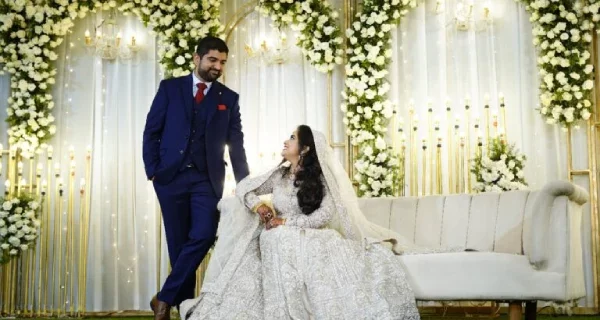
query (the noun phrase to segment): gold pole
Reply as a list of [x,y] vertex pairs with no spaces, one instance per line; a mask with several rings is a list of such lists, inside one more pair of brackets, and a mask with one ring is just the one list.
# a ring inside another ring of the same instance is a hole
[[90,213],[89,206],[91,202],[91,167],[92,151],[90,146],[87,150],[86,163],[86,178],[90,186],[87,193],[85,197],[84,210],[84,243],[83,247],[84,249],[82,271],[83,269],[83,274],[82,279],[83,283],[82,288],[83,286],[82,293],[81,314],[85,315],[86,311],[87,291],[87,267],[89,244],[89,229]]
[[[74,242],[74,237],[73,200],[75,169],[74,157],[72,151],[70,156],[71,162],[68,186],[67,205],[67,218],[65,232],[66,233],[65,262],[65,287],[63,293],[63,301],[65,304],[65,313],[72,315],[73,309],[73,264]],[[69,311],[67,311],[67,302],[69,306]]]
[[599,113],[600,97],[600,72],[598,64],[600,60],[598,49],[598,34],[593,31],[592,54],[595,75],[594,80],[594,102],[592,105],[592,116],[588,122],[587,134],[588,152],[588,157],[590,172],[589,178],[590,190],[590,201],[592,237],[592,265],[593,271],[594,299],[594,306],[598,313],[600,310],[600,221],[600,210],[598,200],[598,166],[600,165],[597,157],[600,147],[600,135],[598,131],[600,127],[600,117]]
[[4,315],[8,313],[8,303],[7,305],[8,297],[8,291],[9,285],[8,287],[9,279],[8,275],[9,273],[7,269],[8,269],[8,265],[6,264],[2,266],[0,266],[0,270],[2,271],[1,278],[2,276],[2,314]]
[[460,138],[459,131],[460,127],[459,120],[457,117],[454,129],[454,139],[453,143],[455,143],[455,149],[454,147],[455,155],[455,162],[454,166],[455,174],[454,179],[455,177],[455,193],[462,193],[461,185],[462,177],[462,172],[460,169],[460,155],[461,151],[460,144]]
[[414,193],[411,193],[411,196],[418,196],[419,185],[418,182],[418,154],[417,139],[416,135],[417,135],[418,128],[416,124],[416,118],[415,120],[415,125],[413,128],[411,146],[411,164],[412,168],[411,175],[411,184],[414,189]]
[[29,193],[32,194],[33,192],[33,181],[34,167],[34,153],[32,153],[29,159],[29,179],[30,183],[29,188]]
[[431,101],[428,110],[428,136],[429,134],[428,141],[428,147],[429,153],[428,157],[429,161],[428,160],[429,170],[429,195],[434,194],[434,168],[433,164],[435,157],[434,153],[435,151],[434,145],[435,143],[433,132],[434,128],[433,127],[433,110],[431,106]]
[[422,158],[422,179],[421,192],[421,196],[423,196],[427,195],[427,157],[427,141],[424,137],[422,140],[422,151],[423,149]]
[[[39,262],[37,270],[37,306],[35,310],[35,313],[39,318],[40,314],[41,296],[42,270],[44,265],[43,261],[44,243],[43,241],[39,241],[39,254],[37,260]],[[40,198],[41,187],[40,183],[41,175],[41,166],[42,164],[38,162],[36,174],[36,186],[35,195]],[[44,229],[45,227],[45,223],[43,217],[42,201],[40,201],[40,215],[39,219],[42,224],[40,227],[39,239],[41,239],[45,233]],[[32,313],[34,312],[32,308]],[[33,285],[35,286],[35,282]]]
[[437,194],[441,194],[443,193],[442,178],[442,150],[441,152],[442,144],[442,140],[441,136],[438,136],[437,143],[436,167],[436,176]]
[[[342,32],[344,39],[344,49],[343,60],[345,66],[348,61],[347,53],[346,52],[348,41],[345,31],[351,26],[353,14],[353,8],[349,0],[343,0],[343,9],[344,19],[343,24],[344,32]],[[351,144],[351,140],[348,135],[346,138],[346,157],[348,173],[350,177],[354,180],[354,160],[353,149]],[[343,72],[345,78],[345,68],[342,68]]]
[[486,99],[486,103],[484,107],[485,125],[485,142],[486,146],[488,149],[489,151],[490,139],[490,110],[488,101]]
[[452,194],[456,192],[454,184],[455,169],[454,171],[453,169],[454,152],[453,148],[454,142],[453,135],[454,137],[453,131],[452,116],[451,112],[450,101],[448,100],[446,101],[447,133],[447,145],[448,153],[447,157],[448,161],[448,181],[449,179],[448,188],[448,193]]
[[[470,121],[471,123],[471,117],[470,100],[468,97],[465,104],[466,118],[466,141],[465,152],[466,150],[465,158],[463,162],[468,162],[471,156],[471,151],[470,147],[471,143],[471,136],[470,132],[471,126]],[[465,184],[465,191],[470,194],[471,190],[471,179],[469,171],[464,172],[466,181]]]
[[506,114],[504,97],[501,94],[500,99],[500,109],[502,125],[503,131],[506,137],[507,142],[508,140],[506,128]]
[[62,187],[62,182],[60,182],[59,173],[56,174],[57,186],[56,190],[57,194],[55,202],[55,216],[54,218],[55,222],[54,235],[53,258],[54,263],[53,274],[53,285],[57,290],[59,292],[54,292],[53,297],[53,311],[55,310],[58,316],[61,316],[62,300],[62,279],[62,231],[61,233],[62,225],[62,196],[63,192]]
[[[52,162],[53,150],[52,146],[47,146],[47,164],[46,168],[47,180],[42,184],[43,195],[41,196],[45,197],[45,210],[44,217],[46,220],[46,241],[47,245],[44,253],[46,265],[49,263],[49,250],[51,234],[50,233],[50,220],[51,202],[50,204],[51,196],[50,198],[51,193],[47,186],[48,183],[51,183],[52,179]],[[50,285],[49,278],[49,271],[50,267],[46,266],[44,272],[44,280],[43,282],[45,286],[43,296],[43,314],[47,314],[48,309],[48,294],[53,292]]]
[[[63,293],[66,289],[66,285],[62,283],[63,264],[62,260],[63,252],[63,246],[62,242],[63,238],[63,223],[62,219],[63,215],[63,194],[64,194],[62,182],[59,182],[58,187],[59,192],[58,203],[58,209],[57,211],[59,228],[58,228],[56,233],[58,237],[58,247],[59,251],[58,256],[58,282],[57,282],[59,291],[58,293],[59,301],[57,307],[57,315],[59,316],[64,315],[65,311],[65,301]],[[65,250],[65,254],[66,254],[68,250]]]
[[22,305],[22,311],[24,316],[28,316],[29,297],[30,277],[31,276],[30,271],[31,259],[30,253],[34,248],[28,248],[27,251],[22,253],[22,257],[24,268],[25,277],[24,282],[21,287],[24,288],[24,299],[20,301]]
[[[432,146],[431,159],[432,174],[435,174],[435,180],[432,184],[431,194],[442,194],[443,187],[442,186],[441,173],[442,175],[441,168],[441,158],[439,160],[437,153],[438,153],[440,153],[441,143],[440,125],[439,120],[436,119],[434,123],[434,128],[435,134],[433,138],[434,143],[437,138],[437,144]],[[442,154],[439,154],[440,158]],[[435,167],[435,173],[433,172]]]
[[84,230],[85,226],[84,218],[85,206],[84,208],[85,200],[85,189],[84,184],[85,180],[82,179],[82,183],[80,185],[80,201],[79,211],[80,215],[79,222],[79,250],[78,254],[79,258],[78,269],[77,276],[78,274],[77,290],[78,288],[77,305],[78,303],[77,312],[77,317],[81,317],[82,303],[82,296],[83,292],[82,288],[84,280],[83,278],[83,268],[84,264],[82,263],[84,256]]
[[[40,239],[45,238],[47,241],[40,241],[47,244],[40,251],[40,278],[38,284],[38,289],[40,292],[39,296],[38,309],[37,316],[46,315],[47,293],[49,288],[48,281],[48,271],[50,268],[48,264],[49,246],[50,237],[49,218],[50,205],[49,202],[49,197],[47,193],[46,181],[43,181],[41,188],[41,216],[42,225],[41,230]],[[44,270],[42,274],[42,269]]]
[[461,135],[460,140],[460,160],[461,182],[461,193],[467,193],[467,185],[465,179],[468,179],[468,175],[465,174],[465,160],[466,156],[465,149],[465,137]]
[[405,176],[406,178],[406,150],[405,139],[402,139],[401,153],[400,166],[400,191],[399,196],[405,196],[406,194],[405,185],[406,181]]
[[416,194],[415,188],[413,183],[414,179],[414,172],[411,170],[414,169],[413,161],[414,155],[414,110],[411,104],[409,107],[409,149],[410,147],[409,154],[408,166],[410,169],[410,184],[409,188],[410,192],[410,196],[415,196]]
[[13,258],[9,263],[9,282],[10,286],[9,293],[9,300],[8,298],[9,304],[8,313],[13,314],[15,310],[15,303],[16,287],[15,283],[16,283],[17,272],[16,267],[16,259]]

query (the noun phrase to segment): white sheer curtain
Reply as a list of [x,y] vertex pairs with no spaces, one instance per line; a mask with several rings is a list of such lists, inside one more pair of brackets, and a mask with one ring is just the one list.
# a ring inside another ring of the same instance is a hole
[[[391,99],[399,104],[399,115],[405,120],[404,132],[408,135],[409,104],[414,99],[415,114],[419,117],[418,148],[421,152],[421,137],[428,137],[428,100],[432,101],[433,114],[439,116],[443,148],[447,147],[447,126],[446,99],[450,101],[452,112],[451,126],[455,125],[455,115],[460,115],[460,131],[466,131],[465,98],[469,96],[471,103],[470,131],[472,153],[477,139],[477,133],[473,127],[475,119],[479,115],[481,128],[485,125],[484,114],[485,94],[489,95],[491,112],[498,112],[500,122],[499,100],[502,93],[505,98],[507,140],[527,156],[525,171],[526,180],[532,189],[542,188],[549,181],[567,178],[566,133],[555,126],[547,125],[536,109],[539,105],[537,61],[528,14],[521,5],[513,0],[501,0],[468,2],[456,0],[439,1],[427,0],[408,14],[394,34],[392,46],[394,50],[393,62],[390,68]],[[586,263],[586,283],[589,293],[586,299],[588,304],[593,301],[593,291],[590,255],[591,251],[589,205],[584,222],[584,247]],[[585,168],[587,159],[584,130],[574,129],[573,156],[575,169]],[[468,31],[458,30],[453,19],[460,4],[474,3],[472,14],[476,22]],[[488,5],[493,23],[486,27],[480,22],[484,16],[484,5]],[[443,151],[444,177],[448,174],[447,154]],[[581,178],[575,182],[587,188],[587,182]],[[448,185],[444,184],[444,191],[448,192]],[[412,170],[406,170],[409,176]]]
[[[146,181],[141,155],[142,135],[146,114],[155,93],[160,74],[157,64],[154,38],[135,16],[117,17],[125,40],[134,34],[142,49],[134,59],[109,62],[93,56],[83,45],[84,30],[92,30],[103,14],[99,13],[78,21],[59,52],[57,84],[54,91],[56,103],[57,134],[52,143],[63,161],[62,167],[66,169],[68,152],[67,147],[73,145],[78,156],[83,156],[88,145],[93,149],[92,164],[90,230],[87,295],[87,309],[93,311],[106,310],[145,309],[148,299],[157,287],[157,239],[161,230],[157,227],[158,207],[152,185]],[[166,252],[163,245],[161,269],[164,276],[167,269]]]
[[[339,109],[341,85],[341,73],[337,69],[329,83],[327,76],[315,70],[304,58],[300,49],[296,45],[295,34],[290,30],[284,30],[289,48],[286,56],[289,60],[282,64],[267,64],[258,57],[251,58],[244,49],[247,44],[257,50],[262,40],[267,40],[271,45],[277,42],[278,36],[277,30],[272,27],[270,19],[262,17],[258,12],[254,11],[236,25],[228,40],[230,53],[225,74],[225,84],[240,94],[240,101],[244,130],[246,137],[246,149],[252,173],[260,172],[276,164],[281,160],[280,153],[284,142],[298,125],[305,124],[324,132],[329,131],[329,126],[333,125],[331,142],[344,142],[344,133],[341,123],[341,113]],[[247,1],[224,1],[222,12],[224,22],[229,22]],[[225,193],[231,192],[235,183],[229,173]],[[333,124],[329,123],[327,103],[331,103]],[[331,102],[329,102],[328,89],[331,93]]]
[[[78,21],[58,51],[59,59],[55,62],[58,72],[56,84],[52,93],[56,103],[53,112],[56,119],[57,133],[50,143],[54,148],[54,163],[60,165],[60,172],[66,187],[71,163],[69,148],[73,146],[76,169],[75,214],[79,213],[78,188],[80,179],[85,177],[85,159],[88,147],[92,148],[91,181],[87,181],[87,190],[91,193],[89,249],[87,288],[87,311],[138,309],[146,309],[148,300],[157,289],[158,250],[157,240],[161,231],[157,222],[159,211],[152,185],[146,181],[141,155],[142,135],[146,115],[160,79],[160,73],[156,60],[155,39],[135,16],[118,17],[124,38],[129,40],[134,33],[139,44],[143,45],[137,57],[130,61],[117,60],[110,62],[93,56],[84,45],[84,30],[93,30],[103,16],[99,13]],[[0,100],[5,104],[9,94],[9,76],[1,76],[0,81]],[[168,268],[166,249],[164,245],[160,267],[163,279]],[[3,120],[0,125],[1,140],[6,147],[6,124]],[[50,190],[54,190],[56,183],[53,178],[48,184]],[[56,290],[58,284],[51,284],[52,288],[46,288],[50,293]],[[6,109],[2,108],[0,116],[6,119]],[[59,308],[56,301],[49,308]]]

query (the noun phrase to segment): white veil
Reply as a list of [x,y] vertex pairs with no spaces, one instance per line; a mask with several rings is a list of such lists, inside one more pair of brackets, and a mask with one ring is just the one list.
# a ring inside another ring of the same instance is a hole
[[326,186],[329,190],[333,198],[336,205],[336,211],[329,227],[338,231],[346,238],[360,241],[365,239],[370,242],[390,242],[393,246],[393,251],[397,254],[407,251],[414,252],[427,252],[431,249],[421,248],[409,241],[396,232],[378,225],[368,220],[360,208],[356,194],[347,173],[342,165],[335,156],[323,133],[313,130],[313,134],[318,158],[326,182]]

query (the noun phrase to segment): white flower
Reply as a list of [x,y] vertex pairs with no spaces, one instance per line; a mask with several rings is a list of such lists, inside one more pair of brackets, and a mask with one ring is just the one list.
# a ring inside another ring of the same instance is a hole
[[178,65],[182,65],[186,63],[184,62],[186,62],[184,57],[182,56],[178,56],[175,60],[175,61]]
[[590,118],[591,114],[587,109],[583,109],[582,113],[581,111],[581,116],[584,120],[588,120]]
[[386,149],[387,146],[385,140],[380,136],[381,137],[377,137],[375,144],[376,148],[380,150],[382,150]]

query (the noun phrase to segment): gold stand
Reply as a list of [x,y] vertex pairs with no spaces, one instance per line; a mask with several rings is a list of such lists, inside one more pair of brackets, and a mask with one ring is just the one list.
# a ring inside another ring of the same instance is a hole
[[[24,166],[20,152],[15,148],[10,149],[6,173],[8,179],[5,184],[5,197],[23,196],[27,193],[38,198],[40,206],[36,215],[40,223],[39,231],[34,244],[19,256],[13,258],[5,265],[0,266],[0,296],[2,305],[0,312],[2,316],[36,317],[73,315],[86,313],[81,307],[85,300],[85,287],[75,281],[76,272],[81,279],[85,279],[88,225],[89,221],[89,201],[80,201],[80,209],[82,213],[79,219],[79,234],[84,236],[77,237],[74,209],[75,191],[74,183],[75,175],[74,157],[71,153],[72,164],[69,174],[68,190],[64,190],[60,176],[60,167],[56,164],[54,178],[52,172],[52,148],[48,147],[47,159],[41,159],[38,153],[28,158],[29,164]],[[44,160],[47,165],[47,180],[42,181]],[[0,176],[3,163],[2,155],[5,151],[0,146]],[[92,169],[88,160],[86,171],[88,178]],[[48,191],[48,182],[57,187]],[[67,212],[63,212],[63,200],[67,200],[65,208]],[[30,178],[28,183],[24,177]],[[79,258],[74,254],[79,253]]]

